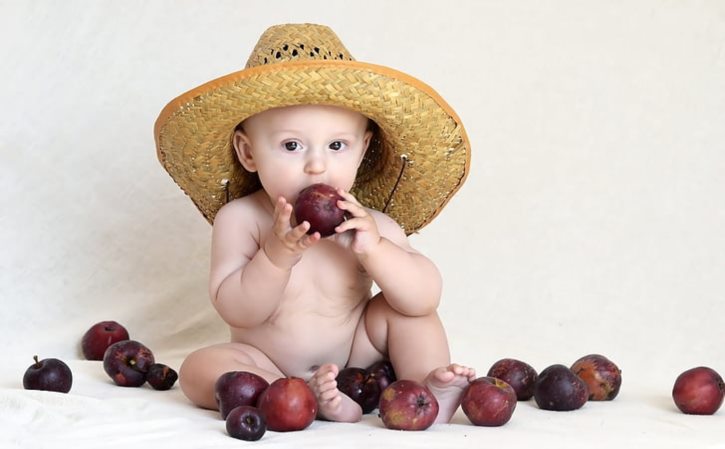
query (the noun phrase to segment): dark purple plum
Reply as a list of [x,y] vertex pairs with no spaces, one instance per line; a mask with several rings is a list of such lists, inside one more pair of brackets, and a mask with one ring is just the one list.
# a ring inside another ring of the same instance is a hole
[[304,221],[310,222],[310,227],[307,233],[312,234],[318,231],[323,238],[331,235],[335,233],[335,228],[345,220],[345,211],[341,209],[337,206],[337,202],[343,200],[343,197],[339,195],[334,187],[321,183],[311,185],[300,191],[294,205],[294,212],[296,221],[299,225]]
[[514,390],[517,396],[517,400],[524,401],[530,399],[534,394],[534,390],[538,375],[537,371],[530,365],[520,360],[509,358],[505,358],[493,363],[486,376],[498,378],[509,384]]
[[590,354],[580,358],[571,366],[571,370],[586,383],[589,390],[589,400],[598,401],[611,400],[615,398],[619,392],[622,380],[621,371],[616,364],[604,356],[597,354]]
[[104,355],[103,362],[103,367],[106,372],[117,385],[127,387],[138,387],[146,382],[146,376],[151,365],[155,363],[154,356],[151,350],[140,342],[133,340],[123,340],[115,343],[108,347]]
[[251,406],[256,406],[258,400],[263,391],[269,387],[269,383],[263,378],[257,374],[245,371],[231,371],[221,375],[217,380],[215,384],[215,400],[220,412],[222,419],[226,419],[230,411],[235,408],[242,405]]
[[673,399],[676,405],[683,413],[701,415],[712,415],[719,409],[723,402],[725,395],[725,385],[721,376],[714,370],[708,367],[700,366],[688,370],[680,374],[677,378],[674,385],[672,393]]
[[265,419],[262,413],[255,407],[245,405],[236,407],[229,412],[225,423],[227,432],[231,437],[247,441],[256,441],[262,438],[267,428]]
[[35,362],[26,369],[23,378],[23,387],[28,390],[40,390],[67,393],[72,388],[72,373],[69,367],[61,360],[54,358],[48,358],[39,361],[37,354],[34,358]]
[[537,404],[541,409],[556,411],[569,411],[581,408],[586,402],[589,395],[588,388],[585,382],[576,375],[566,366],[560,364],[556,364],[548,367],[541,372],[536,383],[534,393],[534,397]]
[[151,365],[148,371],[146,378],[147,382],[151,385],[151,387],[157,390],[163,391],[171,389],[174,384],[178,379],[178,375],[177,372],[165,364],[156,363]]

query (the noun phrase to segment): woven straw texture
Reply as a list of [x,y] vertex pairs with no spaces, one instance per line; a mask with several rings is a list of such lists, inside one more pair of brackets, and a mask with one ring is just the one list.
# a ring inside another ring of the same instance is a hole
[[418,230],[435,217],[465,180],[470,162],[469,144],[461,122],[449,106],[429,87],[416,79],[390,68],[355,61],[329,28],[321,25],[278,25],[266,31],[250,56],[246,69],[209,82],[178,97],[166,106],[157,120],[155,130],[158,157],[175,182],[186,192],[209,222],[226,202],[253,192],[260,187],[256,175],[246,172],[237,160],[231,142],[235,127],[247,117],[271,108],[305,104],[335,105],[356,110],[373,120],[379,128],[362,164],[352,192],[365,206],[386,212],[409,234]]

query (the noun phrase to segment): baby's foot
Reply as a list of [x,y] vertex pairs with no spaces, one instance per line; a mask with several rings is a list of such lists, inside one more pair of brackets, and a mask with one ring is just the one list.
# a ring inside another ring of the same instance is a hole
[[308,384],[317,398],[318,404],[318,417],[331,421],[340,422],[356,422],[361,420],[362,414],[362,410],[360,406],[349,397],[338,390],[336,380],[339,369],[335,364],[324,364],[316,371],[308,382]]
[[474,369],[456,364],[452,364],[445,367],[441,367],[431,371],[424,381],[424,383],[431,391],[437,399],[439,406],[439,412],[435,423],[445,423],[449,422],[459,406],[462,395],[468,384],[476,378]]

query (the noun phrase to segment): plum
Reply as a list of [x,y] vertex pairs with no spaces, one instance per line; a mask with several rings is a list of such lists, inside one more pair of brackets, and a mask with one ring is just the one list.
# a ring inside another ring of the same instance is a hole
[[461,406],[464,413],[473,424],[479,426],[500,426],[506,424],[512,416],[517,403],[517,395],[513,387],[499,378],[486,376],[476,379],[467,386],[462,397]]
[[231,410],[226,418],[225,425],[227,432],[231,437],[247,441],[256,441],[262,438],[267,429],[265,418],[261,412],[255,407],[246,405],[242,405]]
[[138,387],[145,383],[147,374],[150,367],[155,363],[154,356],[151,350],[140,342],[133,340],[123,340],[115,343],[108,347],[104,354],[103,365],[105,371],[117,385],[127,387]]
[[397,380],[389,385],[382,393],[380,397],[379,412],[385,428],[397,430],[424,430],[431,426],[437,417],[439,410],[439,405],[436,398],[428,388],[422,384],[411,380]]
[[50,358],[39,360],[37,354],[34,358],[34,363],[28,367],[23,376],[23,388],[30,390],[40,390],[67,393],[72,388],[72,372],[65,362],[55,358]]
[[515,391],[517,396],[517,400],[524,401],[530,399],[534,394],[534,389],[538,374],[534,368],[528,364],[519,360],[509,358],[505,358],[493,363],[486,376],[499,378],[510,385]]
[[222,419],[226,419],[231,410],[241,405],[256,406],[257,402],[263,391],[269,387],[269,383],[263,378],[255,373],[244,371],[231,371],[223,374],[219,377],[215,383],[214,390],[214,397]]
[[81,340],[81,346],[84,357],[88,360],[102,360],[106,349],[112,344],[120,341],[129,339],[129,334],[125,327],[115,321],[102,321],[93,325],[86,331]]
[[616,364],[604,356],[597,354],[590,354],[580,358],[569,368],[588,385],[589,393],[589,400],[599,401],[612,400],[616,397],[620,389],[622,380],[621,371]]
[[319,231],[320,236],[324,238],[335,233],[335,228],[345,220],[345,211],[336,206],[338,201],[344,200],[344,198],[338,194],[336,189],[329,185],[321,183],[317,183],[309,186],[300,191],[294,205],[294,211],[296,222],[299,224],[306,220],[311,225],[307,232],[309,235]]
[[174,384],[178,379],[178,375],[176,371],[164,364],[158,363],[154,363],[149,368],[146,379],[150,386],[156,390],[164,391],[171,389]]
[[295,377],[288,377],[278,379],[271,383],[268,388],[264,390],[259,398],[257,406],[265,417],[269,430],[281,432],[303,430],[313,422],[317,414],[318,409],[316,397],[308,385],[303,379]]
[[556,411],[569,411],[578,409],[586,403],[589,395],[588,388],[585,382],[576,375],[567,367],[561,364],[556,364],[548,367],[540,373],[535,386],[534,397],[537,404],[541,409]]
[[719,409],[723,402],[725,395],[725,385],[721,376],[714,370],[708,367],[700,366],[688,370],[680,374],[677,378],[673,387],[672,396],[676,405],[683,413],[701,415],[712,415]]

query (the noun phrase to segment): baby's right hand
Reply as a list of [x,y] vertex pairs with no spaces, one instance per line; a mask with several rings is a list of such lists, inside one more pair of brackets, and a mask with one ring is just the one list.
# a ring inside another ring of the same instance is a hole
[[273,216],[272,234],[265,243],[264,250],[270,261],[276,266],[283,269],[289,269],[297,263],[301,258],[304,251],[319,241],[321,237],[318,232],[308,235],[310,224],[306,221],[294,227],[291,226],[291,217],[293,209],[292,205],[286,201],[285,197],[280,196],[275,204]]

